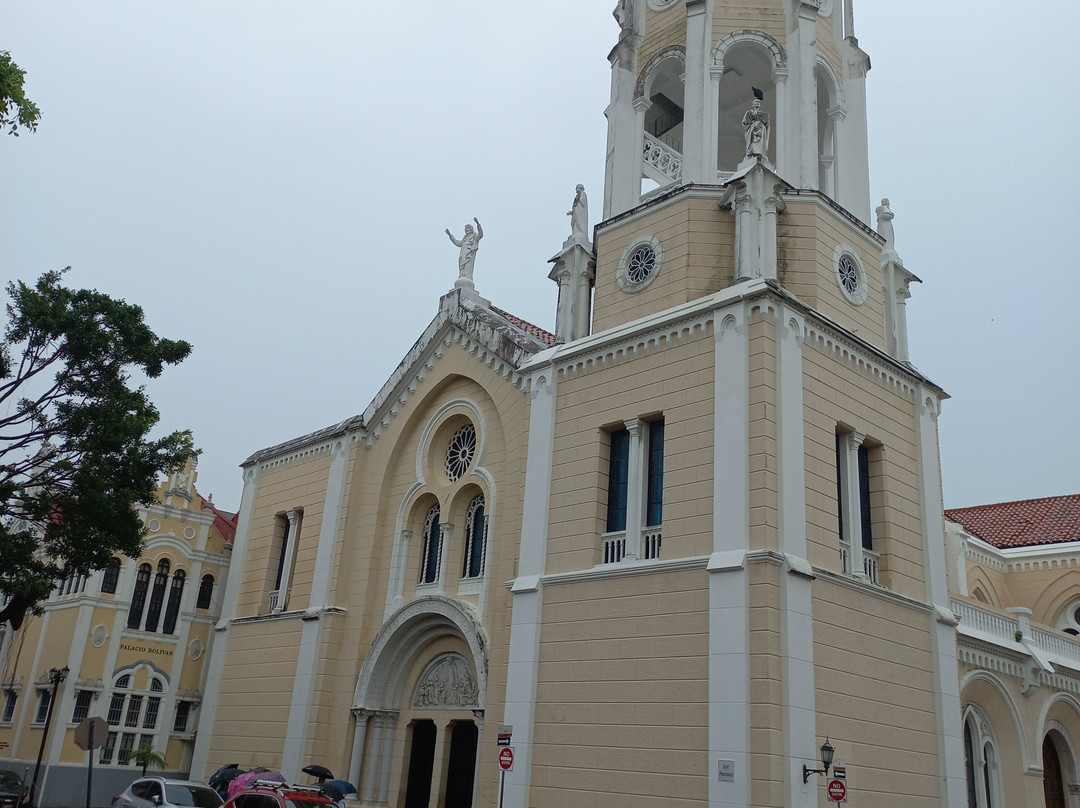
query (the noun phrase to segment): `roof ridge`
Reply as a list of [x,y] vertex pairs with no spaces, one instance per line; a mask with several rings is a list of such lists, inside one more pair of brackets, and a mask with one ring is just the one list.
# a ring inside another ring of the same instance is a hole
[[946,508],[945,513],[961,511],[970,511],[987,509],[1015,505],[1044,502],[1052,500],[1060,500],[1075,499],[1080,500],[1080,493],[1025,499],[1015,500],[992,503],[954,508]]

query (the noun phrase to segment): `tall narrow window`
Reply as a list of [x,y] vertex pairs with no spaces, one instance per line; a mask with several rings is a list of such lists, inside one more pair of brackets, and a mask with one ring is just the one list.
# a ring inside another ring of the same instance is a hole
[[188,701],[179,701],[176,707],[176,711],[173,725],[172,732],[177,733],[186,733],[190,714],[192,702]]
[[90,707],[92,702],[93,692],[88,690],[79,690],[76,695],[76,699],[71,721],[76,724],[81,722],[88,717]]
[[161,697],[148,697],[146,708],[143,718],[142,729],[152,729],[156,728],[157,721],[160,707]]
[[208,573],[202,578],[198,594],[196,606],[197,609],[210,609],[214,586],[214,577]]
[[280,590],[288,556],[288,546],[290,541],[291,523],[288,518],[283,518],[282,534],[278,564],[274,587],[275,590]]
[[162,629],[164,634],[174,634],[176,627],[186,576],[183,570],[178,570],[174,573]]
[[120,747],[117,756],[117,763],[120,765],[128,765],[134,745],[135,735],[131,733],[124,733],[121,739]]
[[425,520],[424,535],[424,543],[421,578],[420,583],[424,584],[437,582],[439,575],[440,554],[441,549],[440,508],[437,504],[430,509]]
[[33,723],[38,724],[43,724],[47,719],[52,701],[52,696],[50,690],[38,690],[38,702],[36,712],[34,718]]
[[152,633],[157,631],[165,596],[170,568],[168,560],[162,559],[159,563],[147,612],[145,630]]
[[481,495],[474,498],[469,507],[466,518],[466,540],[462,578],[480,577],[483,573],[483,564],[487,521],[485,516],[484,497]]
[[13,718],[18,696],[17,692],[13,690],[7,690],[5,693],[5,701],[2,716],[0,719],[3,723],[11,723]]
[[125,694],[114,692],[111,697],[109,708],[106,719],[109,726],[118,726],[122,720]]
[[106,566],[103,573],[101,588],[101,592],[107,594],[115,594],[119,577],[120,567],[120,558],[113,557]]
[[107,736],[105,744],[101,748],[101,752],[99,758],[99,763],[104,764],[111,764],[116,745],[117,732],[109,732]]
[[608,492],[608,500],[606,532],[624,531],[626,528],[629,456],[629,433],[627,429],[621,429],[610,432],[610,446]]
[[141,623],[143,610],[145,606],[147,593],[152,573],[152,569],[149,564],[142,564],[139,569],[137,576],[128,617],[127,625],[128,629],[138,629]]
[[126,714],[124,721],[124,726],[129,727],[137,727],[139,723],[139,717],[141,713],[144,696],[132,694],[128,698]]
[[648,475],[647,488],[646,527],[658,526],[662,524],[663,483],[664,461],[664,420],[657,420],[649,423]]
[[869,452],[865,444],[858,447],[858,460],[859,492],[861,523],[861,541],[864,549],[873,550],[873,542],[871,524],[870,482],[869,465]]

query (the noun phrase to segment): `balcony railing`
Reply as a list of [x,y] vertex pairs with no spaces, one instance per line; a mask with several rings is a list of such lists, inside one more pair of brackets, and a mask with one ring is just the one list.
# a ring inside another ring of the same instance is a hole
[[646,132],[644,136],[643,151],[643,165],[647,176],[663,186],[679,180],[681,176],[682,155],[670,146]]
[[[953,599],[950,603],[950,608],[959,620],[962,633],[976,632],[988,639],[995,640],[1010,646],[1016,643],[1017,632],[1021,632],[1021,625],[1018,619],[969,602]],[[1080,642],[1072,639],[1063,633],[1029,625],[1027,632],[1021,635],[1022,641],[1052,657],[1055,657],[1073,668],[1080,669]]]
[[[879,571],[880,553],[862,547],[863,573],[871,583],[879,584]],[[841,541],[839,546],[841,561],[841,568],[843,572],[850,575],[852,574],[849,543]]]
[[[619,563],[625,559],[627,551],[627,537],[625,531],[620,531],[603,534],[603,564]],[[662,526],[651,526],[643,529],[640,545],[640,558],[644,560],[656,560],[660,558],[662,542]]]
[[270,593],[269,598],[269,613],[279,613],[284,609],[288,599],[289,590],[275,590]]

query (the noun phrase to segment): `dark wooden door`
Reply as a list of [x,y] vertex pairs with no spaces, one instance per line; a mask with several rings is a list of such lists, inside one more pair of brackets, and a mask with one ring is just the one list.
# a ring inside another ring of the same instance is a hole
[[1046,736],[1043,745],[1042,753],[1043,759],[1043,775],[1044,799],[1046,808],[1066,808],[1061,767],[1056,748],[1052,740]]

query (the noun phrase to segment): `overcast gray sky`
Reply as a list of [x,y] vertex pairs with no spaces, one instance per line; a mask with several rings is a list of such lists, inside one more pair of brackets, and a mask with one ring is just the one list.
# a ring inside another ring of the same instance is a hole
[[[0,7],[0,43],[28,73],[27,91],[44,111],[38,133],[0,140],[0,278],[32,280],[47,269],[73,266],[67,280],[140,303],[157,333],[194,342],[193,356],[150,386],[167,428],[192,428],[202,449],[199,489],[227,509],[240,505],[239,463],[253,451],[361,413],[434,314],[456,277],[457,252],[444,235],[478,216],[486,233],[475,265],[478,291],[497,305],[552,329],[556,291],[546,264],[568,233],[567,211],[578,181],[590,191],[594,224],[601,208],[609,71],[606,55],[615,41],[614,0],[436,2],[193,0],[182,2],[4,0]],[[1023,8],[1004,0],[856,0],[855,33],[874,63],[868,81],[872,194],[892,199],[899,253],[921,279],[908,305],[913,362],[952,395],[940,421],[945,500],[948,507],[1080,492],[1076,300],[1080,287],[1073,238],[1078,218],[1080,92],[1066,35],[1080,29],[1080,2],[1039,0]]]

